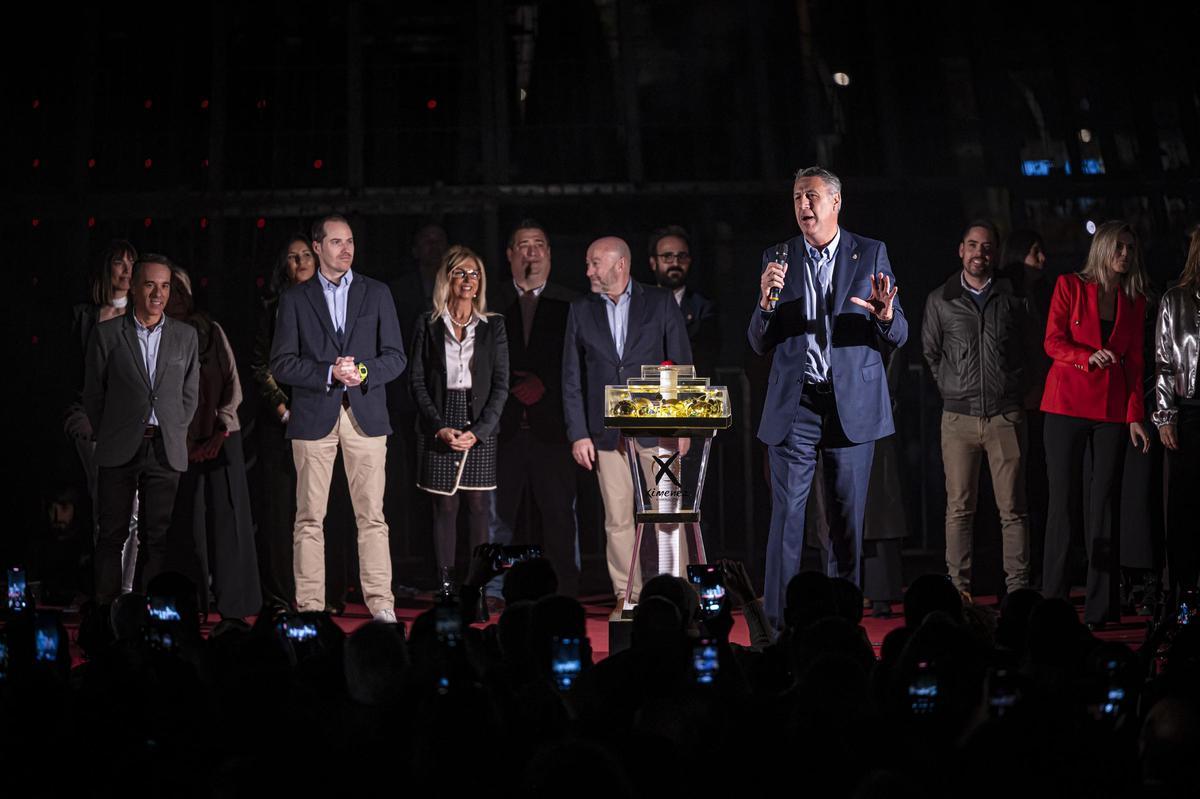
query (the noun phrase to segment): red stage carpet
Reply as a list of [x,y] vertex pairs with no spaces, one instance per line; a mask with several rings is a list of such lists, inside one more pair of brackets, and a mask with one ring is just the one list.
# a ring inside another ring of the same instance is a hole
[[[582,600],[587,614],[587,632],[597,661],[609,655],[608,619],[612,609],[611,598],[601,597],[587,597]],[[1145,617],[1125,616],[1119,624],[1111,625],[1097,635],[1101,640],[1122,642],[1136,650],[1146,638],[1147,621]],[[861,623],[877,653],[887,633],[903,624],[902,606],[898,603],[893,606],[894,616],[889,619],[877,619],[867,615]],[[397,610],[397,618],[408,628],[416,617],[430,608],[432,601],[431,594],[423,594],[404,602]],[[371,619],[364,605],[349,604],[343,614],[335,617],[335,622],[349,634]],[[73,659],[77,664],[82,658],[75,642],[78,630],[78,615],[67,611],[63,617],[71,638]],[[730,638],[733,643],[748,645],[750,636],[741,612],[734,612],[735,624]],[[995,597],[977,597],[975,603],[997,611]],[[203,627],[205,635],[220,621],[214,613]],[[1082,593],[1072,598],[1082,614]]]

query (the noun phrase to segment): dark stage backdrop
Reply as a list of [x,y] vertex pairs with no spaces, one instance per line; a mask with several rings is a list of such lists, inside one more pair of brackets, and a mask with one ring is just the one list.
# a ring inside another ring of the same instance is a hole
[[[1100,2],[1083,18],[1068,4],[772,0],[750,3],[619,0],[532,2],[278,2],[194,5],[186,13],[143,2],[67,13],[28,7],[16,12],[14,28],[24,32],[5,80],[0,234],[10,255],[9,343],[16,385],[13,490],[18,532],[4,539],[7,560],[21,536],[42,528],[48,488],[81,477],[60,424],[73,380],[68,360],[70,306],[83,300],[95,258],[112,237],[130,238],[141,251],[163,251],[194,273],[198,303],[226,327],[240,361],[248,361],[258,301],[281,243],[317,215],[335,210],[351,216],[357,241],[356,269],[388,281],[412,269],[411,236],[430,219],[483,255],[493,280],[504,272],[504,240],[513,222],[530,215],[544,222],[552,240],[555,281],[583,291],[585,247],[597,236],[615,234],[630,241],[639,278],[648,279],[645,238],[654,227],[675,223],[693,232],[693,285],[718,302],[724,335],[717,377],[734,387],[736,427],[721,439],[719,509],[712,509],[711,551],[758,561],[769,515],[761,455],[752,438],[766,366],[749,358],[744,336],[763,248],[793,235],[790,174],[818,161],[844,177],[843,226],[887,243],[910,322],[909,363],[920,364],[917,342],[924,296],[958,266],[955,247],[967,219],[989,215],[1003,228],[1034,227],[1046,236],[1051,270],[1075,270],[1089,245],[1085,222],[1123,216],[1140,230],[1151,272],[1160,285],[1182,267],[1184,233],[1200,216],[1200,127],[1196,9],[1143,8],[1134,17]],[[918,365],[902,382],[901,431],[911,549],[940,550],[942,503],[936,392]],[[594,508],[583,541],[586,556],[600,552]],[[1150,54],[1117,61],[1112,52]],[[252,390],[242,416],[253,417]]]

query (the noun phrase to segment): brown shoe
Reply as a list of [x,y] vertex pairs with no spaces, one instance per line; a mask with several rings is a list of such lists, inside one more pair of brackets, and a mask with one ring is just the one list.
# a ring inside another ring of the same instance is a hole
[[610,621],[619,621],[623,619],[623,614],[625,607],[625,596],[622,594],[617,594],[616,601],[614,609],[609,617]]

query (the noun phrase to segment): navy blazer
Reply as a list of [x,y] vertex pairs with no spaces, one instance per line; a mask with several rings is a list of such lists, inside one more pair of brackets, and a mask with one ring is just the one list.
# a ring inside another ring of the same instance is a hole
[[568,438],[571,442],[590,437],[597,449],[616,450],[619,438],[618,432],[604,427],[604,389],[606,385],[624,385],[629,377],[640,377],[642,364],[659,364],[667,359],[677,364],[692,364],[692,354],[683,318],[672,294],[664,289],[642,285],[635,281],[632,285],[627,332],[623,356],[618,356],[609,326],[605,301],[599,294],[589,293],[573,301],[568,316],[563,353],[562,391]]
[[368,368],[368,380],[347,390],[356,421],[367,436],[390,435],[385,386],[404,372],[406,358],[394,302],[386,285],[354,271],[347,301],[344,346],[340,346],[318,276],[288,289],[280,297],[270,361],[271,370],[278,382],[292,387],[291,415],[285,431],[287,439],[316,440],[329,434],[338,419],[343,385],[336,381],[329,383],[329,369],[337,358],[347,354]]
[[[490,314],[476,325],[474,335],[474,352],[469,364],[471,375],[471,419],[467,428],[481,440],[497,433],[502,412],[509,393],[509,352],[504,317],[498,314]],[[446,327],[441,317],[431,320],[426,313],[414,323],[412,365],[409,375],[410,390],[418,411],[418,427],[421,432],[430,435],[447,426],[444,416],[448,381],[446,359]]]
[[[848,440],[857,443],[873,441],[894,433],[889,390],[886,383],[881,349],[885,346],[900,347],[906,342],[908,327],[898,297],[894,303],[891,323],[880,323],[865,309],[849,301],[852,295],[865,299],[870,296],[870,276],[883,272],[895,282],[884,243],[853,234],[842,229],[833,275],[833,319],[830,352],[830,370],[839,417]],[[788,241],[788,270],[775,313],[766,313],[756,304],[748,329],[749,346],[759,355],[775,350],[758,437],[767,445],[779,445],[789,431],[803,388],[806,347],[811,327],[806,317],[804,295],[804,262],[806,251],[802,235]],[[762,255],[762,269],[774,259],[774,248],[769,248]]]

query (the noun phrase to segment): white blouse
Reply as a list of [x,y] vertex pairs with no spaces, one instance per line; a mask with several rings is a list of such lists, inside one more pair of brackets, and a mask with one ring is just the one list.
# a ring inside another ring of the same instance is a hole
[[473,310],[471,320],[467,323],[464,336],[460,342],[457,335],[458,326],[452,321],[448,308],[441,316],[445,329],[445,348],[448,390],[464,390],[473,388],[470,368],[474,353],[474,330],[481,321],[486,323],[486,319]]

